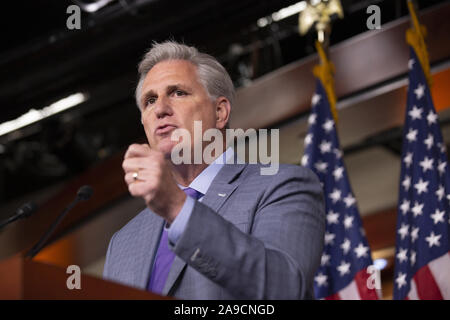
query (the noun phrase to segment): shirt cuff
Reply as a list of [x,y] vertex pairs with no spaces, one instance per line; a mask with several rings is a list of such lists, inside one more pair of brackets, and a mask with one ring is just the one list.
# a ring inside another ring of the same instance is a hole
[[177,216],[169,227],[165,227],[168,234],[168,240],[174,245],[175,245],[185,229],[192,212],[195,204],[195,200],[191,197],[187,196],[184,204],[181,210]]

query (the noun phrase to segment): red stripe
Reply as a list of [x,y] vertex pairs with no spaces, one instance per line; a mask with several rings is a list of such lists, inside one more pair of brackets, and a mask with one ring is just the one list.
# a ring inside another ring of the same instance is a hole
[[325,300],[341,300],[341,299],[338,293],[331,295],[325,298]]
[[367,285],[367,280],[369,279],[370,275],[367,271],[367,269],[362,269],[364,270],[361,270],[356,274],[354,279],[356,283],[359,293],[361,300],[378,300],[379,298],[377,294],[376,289],[369,289]]
[[418,270],[418,271],[413,277],[416,283],[418,295],[421,300],[443,300],[440,290],[428,266],[427,265]]

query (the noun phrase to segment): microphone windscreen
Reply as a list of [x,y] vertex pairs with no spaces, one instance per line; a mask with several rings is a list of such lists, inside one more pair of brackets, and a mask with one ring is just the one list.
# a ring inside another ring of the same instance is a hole
[[16,214],[20,216],[20,218],[26,218],[32,215],[37,209],[37,205],[33,202],[29,202],[22,205],[18,210],[17,208]]
[[81,186],[77,193],[77,197],[81,200],[87,200],[91,197],[93,193],[93,189],[92,187],[88,185]]

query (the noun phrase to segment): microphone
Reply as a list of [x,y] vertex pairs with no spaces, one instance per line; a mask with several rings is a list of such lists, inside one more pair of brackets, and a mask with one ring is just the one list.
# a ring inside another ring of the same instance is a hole
[[89,200],[93,193],[93,189],[92,187],[88,185],[84,185],[78,190],[77,194],[77,198],[84,201]]
[[26,218],[32,215],[37,209],[37,205],[33,202],[29,202],[24,204],[16,210],[14,215],[7,219],[1,222],[0,223],[0,229],[1,229],[7,225],[19,219]]
[[43,235],[37,243],[30,249],[26,255],[29,258],[33,258],[36,254],[40,252],[48,240],[50,236],[69,211],[79,202],[89,200],[93,193],[92,187],[88,185],[83,185],[85,186],[80,187],[78,191],[75,199],[65,208],[53,223],[50,227]]

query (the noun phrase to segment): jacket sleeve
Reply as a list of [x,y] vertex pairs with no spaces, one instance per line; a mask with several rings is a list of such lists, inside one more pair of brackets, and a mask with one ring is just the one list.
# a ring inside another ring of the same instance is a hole
[[242,231],[207,206],[197,201],[184,231],[176,245],[171,249],[190,266],[227,290],[238,299],[302,299],[314,296],[312,292],[314,275],[319,265],[323,247],[325,224],[323,193],[317,177],[309,170],[301,167],[292,166],[280,172],[265,189],[257,207],[249,234]]

